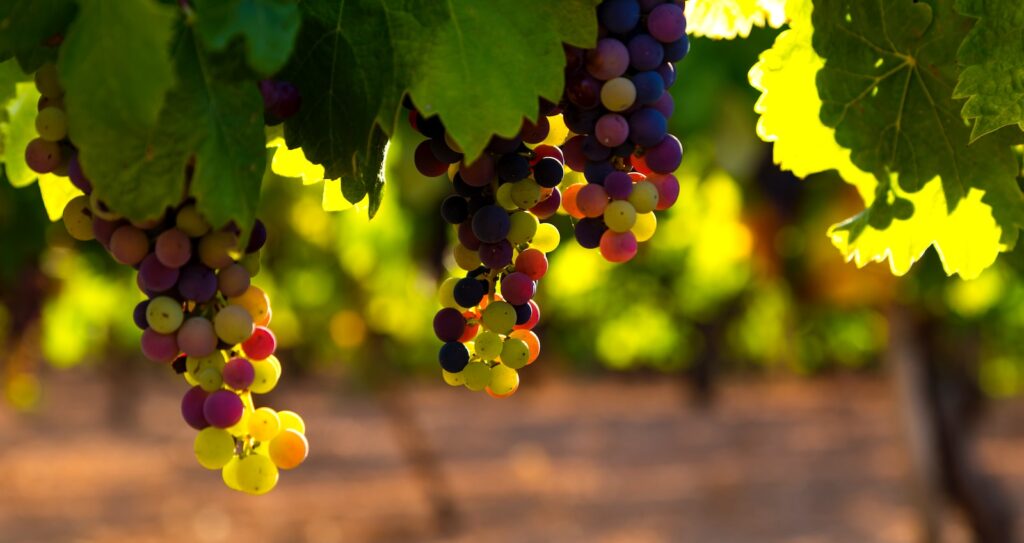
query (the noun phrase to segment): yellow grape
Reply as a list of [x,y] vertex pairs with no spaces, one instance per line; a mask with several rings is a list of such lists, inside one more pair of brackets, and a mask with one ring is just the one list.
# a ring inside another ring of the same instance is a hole
[[283,431],[270,442],[269,451],[269,456],[272,462],[278,467],[282,469],[292,469],[298,466],[307,458],[309,450],[308,440],[303,434],[292,429],[288,429]]
[[281,432],[281,422],[275,410],[268,407],[262,407],[257,409],[249,418],[249,434],[256,440],[262,442],[266,442],[275,438]]
[[206,469],[219,469],[225,467],[234,456],[235,452],[235,441],[231,434],[225,430],[213,427],[207,427],[198,433],[194,442],[194,452],[199,463]]

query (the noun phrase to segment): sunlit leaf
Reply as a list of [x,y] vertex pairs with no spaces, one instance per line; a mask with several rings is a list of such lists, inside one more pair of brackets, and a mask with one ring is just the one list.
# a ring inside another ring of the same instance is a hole
[[779,28],[785,23],[786,17],[785,10],[786,0],[689,0],[686,4],[685,11],[687,18],[687,32],[695,36],[716,39],[732,39],[738,37],[746,38],[754,27],[766,27]]

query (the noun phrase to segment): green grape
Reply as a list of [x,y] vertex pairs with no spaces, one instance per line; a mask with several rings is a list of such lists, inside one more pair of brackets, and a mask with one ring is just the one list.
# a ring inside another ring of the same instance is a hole
[[512,184],[511,197],[516,206],[522,209],[529,209],[537,205],[540,200],[541,191],[539,186],[533,179],[523,179]]
[[212,367],[207,367],[200,370],[196,375],[196,379],[200,387],[207,392],[213,392],[220,389],[223,384],[223,377],[221,372]]
[[203,369],[212,368],[218,372],[222,372],[227,362],[227,356],[223,350],[217,350],[211,354],[203,357],[188,357],[186,360],[186,373],[192,375],[195,379]]
[[482,264],[477,251],[473,251],[467,248],[460,243],[457,243],[453,250],[453,256],[456,263],[461,269],[468,271],[474,270]]
[[199,386],[199,381],[190,373],[187,371],[182,373],[183,378],[190,387]]
[[470,362],[461,373],[465,375],[465,386],[472,391],[482,391],[491,383],[491,368],[487,363],[474,362]]
[[278,469],[268,457],[258,454],[249,454],[238,463],[236,476],[238,485],[241,490],[250,494],[259,495],[267,493],[276,486],[279,475]]
[[636,89],[632,81],[625,77],[620,77],[606,81],[601,90],[600,97],[602,104],[611,111],[616,112],[620,112],[625,110],[632,106],[636,98]]
[[652,238],[657,228],[657,220],[653,212],[637,214],[636,222],[631,229],[638,242],[644,242]]
[[262,407],[255,410],[249,420],[248,426],[250,435],[256,440],[262,442],[268,442],[278,435],[281,430],[281,421],[276,411],[268,407]]
[[628,202],[634,206],[636,212],[642,214],[651,212],[655,210],[658,203],[659,195],[657,187],[652,183],[648,181],[641,181],[633,184],[633,189],[628,198]]
[[217,312],[213,320],[214,329],[218,337],[226,343],[232,345],[236,345],[251,337],[255,327],[252,316],[245,308],[238,305],[227,305]]
[[[226,429],[230,434],[243,440],[249,433],[249,421],[254,411],[252,407],[251,396],[244,394],[242,396],[244,406],[241,417],[235,425]],[[250,398],[247,402],[246,398]]]
[[461,386],[465,384],[465,380],[463,372],[453,373],[445,371],[447,370],[441,369],[442,375],[444,382],[449,385],[454,387]]
[[234,263],[234,256],[241,257],[238,251],[238,237],[233,233],[225,231],[216,231],[203,236],[200,240],[198,250],[200,261],[208,267],[212,269],[220,269],[228,266]]
[[492,393],[501,396],[509,394],[513,392],[518,388],[520,379],[518,372],[514,369],[502,364],[500,364],[491,369],[491,380],[488,387]]
[[536,216],[528,212],[521,211],[513,213],[510,217],[510,229],[507,238],[510,243],[517,245],[529,242],[536,233],[539,226],[539,222]]
[[62,219],[69,235],[73,238],[80,241],[88,241],[94,239],[94,234],[91,213],[89,209],[89,197],[82,195],[71,199],[63,210]]
[[59,82],[56,66],[52,63],[47,62],[40,67],[36,72],[34,78],[36,88],[45,97],[55,99],[61,97],[64,91]]
[[545,253],[549,253],[558,247],[560,240],[560,235],[556,227],[549,223],[543,223],[538,226],[537,234],[536,232],[531,243],[531,247],[535,248]]
[[235,450],[235,441],[231,434],[225,430],[213,427],[207,427],[198,433],[194,442],[194,452],[199,463],[206,469],[218,469],[223,468],[234,458]]
[[210,231],[210,226],[207,222],[197,210],[194,205],[188,205],[179,210],[175,222],[177,228],[192,238],[198,238],[203,236]]
[[184,313],[180,302],[166,296],[158,296],[150,301],[146,309],[146,316],[147,322],[152,329],[157,332],[163,334],[172,334],[180,327],[184,319]]
[[246,270],[251,278],[257,276],[261,270],[261,259],[260,252],[253,252],[245,255],[239,262]]
[[438,302],[444,307],[449,307],[458,309],[461,311],[465,311],[468,309],[456,304],[453,293],[455,285],[459,280],[459,278],[451,277],[442,282],[438,290]]
[[481,317],[481,321],[484,326],[493,332],[500,334],[506,334],[512,331],[516,321],[516,313],[514,308],[506,302],[502,301],[494,301],[488,305],[484,310]]
[[627,201],[623,200],[613,200],[606,208],[603,215],[605,223],[611,231],[620,233],[625,232],[630,230],[636,222],[637,217],[637,213],[633,205]]
[[530,352],[528,344],[524,341],[520,339],[509,337],[505,341],[502,347],[500,358],[501,363],[506,366],[513,369],[519,369],[526,366],[529,362]]
[[275,388],[280,377],[280,372],[269,359],[260,361],[251,361],[255,372],[255,377],[250,389],[253,393],[262,394],[266,394]]
[[65,138],[67,134],[67,121],[65,112],[59,108],[53,107],[46,107],[37,113],[35,121],[36,131],[42,139],[53,142],[57,142]]
[[512,194],[513,183],[506,183],[499,186],[499,187],[495,194],[495,198],[498,205],[509,211],[517,210],[520,207],[513,201]]
[[286,430],[291,429],[305,435],[306,426],[302,418],[296,413],[292,411],[279,411],[278,415],[281,422],[281,430],[282,432]]
[[238,468],[240,461],[239,456],[233,456],[226,465],[222,468],[222,478],[225,484],[231,489],[240,491],[243,489],[239,486],[238,479]]
[[483,331],[478,334],[474,341],[474,347],[477,356],[483,360],[488,361],[494,360],[501,354],[502,346],[502,340],[501,336],[493,332],[487,331]]

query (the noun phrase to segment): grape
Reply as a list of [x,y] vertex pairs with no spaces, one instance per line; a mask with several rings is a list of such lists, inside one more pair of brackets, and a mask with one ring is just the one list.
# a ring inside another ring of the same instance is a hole
[[467,166],[464,161],[459,171],[463,179],[468,185],[476,187],[483,187],[489,185],[495,174],[495,165],[492,157],[486,154],[484,154]]
[[416,148],[414,154],[414,162],[417,169],[424,177],[437,177],[444,174],[448,170],[448,165],[437,158],[431,148],[430,140],[424,140]]
[[179,328],[184,319],[184,314],[182,308],[181,303],[169,297],[161,296],[152,299],[149,303],[146,312],[146,319],[150,328],[161,334],[172,334]]
[[46,107],[38,112],[35,121],[36,130],[42,139],[52,142],[58,142],[66,137],[67,133],[67,119],[64,111],[56,107]]
[[248,358],[259,360],[263,360],[274,354],[277,346],[276,342],[276,338],[270,329],[262,326],[257,326],[254,330],[250,337],[242,342],[242,348]]
[[[519,337],[518,332],[531,330],[539,323],[540,315],[539,307],[535,301],[531,300],[528,305],[530,306],[531,310],[530,318],[524,323],[515,325],[513,332],[511,334],[512,337]],[[539,338],[538,341],[538,350],[539,348]]]
[[602,215],[608,204],[608,194],[601,185],[589,184],[580,189],[576,202],[579,209],[586,217],[597,217]]
[[459,195],[450,195],[442,201],[441,210],[441,216],[448,224],[458,224],[467,220],[469,216],[469,210],[467,200]]
[[590,134],[585,137],[582,148],[584,155],[588,161],[603,161],[608,159],[611,155],[611,149],[603,144],[601,142],[596,135]]
[[[164,292],[174,287],[178,280],[179,276],[179,270],[174,268],[169,268],[160,263],[155,254],[150,254],[142,259],[139,269],[139,277],[144,286],[149,290],[155,292]],[[112,249],[114,246],[114,241],[112,238]]]
[[306,430],[305,424],[301,416],[291,411],[279,411],[278,415],[281,421],[282,429],[282,433],[288,430],[293,430],[304,435]]
[[173,228],[163,232],[156,238],[155,251],[158,260],[164,265],[171,268],[179,268],[186,264],[191,257],[191,241],[188,236],[181,231]]
[[524,274],[532,280],[539,280],[546,274],[548,267],[548,259],[544,253],[536,249],[531,248],[520,253],[516,260],[515,265],[516,271]]
[[68,162],[67,172],[71,182],[73,185],[87,195],[91,194],[92,190],[92,185],[89,179],[85,176],[80,164],[77,153],[72,155]]
[[683,10],[680,6],[670,3],[663,4],[653,9],[648,16],[647,21],[647,29],[654,38],[663,43],[671,43],[681,38],[685,35],[686,27],[686,20]]
[[604,222],[611,231],[622,233],[630,230],[636,221],[636,209],[628,201],[622,200],[615,200],[608,205],[603,216]]
[[194,442],[194,452],[199,463],[206,469],[222,469],[235,456],[235,442],[231,434],[220,428],[208,427],[199,431]]
[[472,221],[472,227],[473,233],[481,242],[488,243],[496,243],[503,240],[508,234],[510,223],[509,217],[507,212],[499,206],[495,205],[487,205],[477,211],[474,215]]
[[241,357],[236,357],[227,362],[222,372],[223,381],[228,386],[237,390],[244,390],[249,388],[255,377],[255,371],[251,362]]
[[630,139],[638,145],[645,147],[652,147],[662,142],[666,138],[668,126],[666,118],[657,110],[653,108],[643,108],[630,115],[629,124]]
[[240,460],[237,467],[236,476],[238,487],[244,492],[254,495],[261,495],[267,493],[275,487],[279,478],[278,470],[270,458],[257,454],[251,454]]
[[35,86],[43,96],[50,98],[60,98],[63,94],[63,90],[59,82],[56,66],[52,63],[48,62],[39,67],[34,76]]
[[254,223],[249,239],[247,243],[245,252],[248,254],[254,253],[260,250],[265,244],[267,240],[267,231],[265,225],[261,220],[257,219]]
[[464,375],[466,388],[475,391],[482,391],[490,384],[491,378],[491,367],[483,363],[469,363],[463,371]]
[[625,142],[629,134],[629,125],[625,118],[620,115],[613,113],[609,113],[600,117],[595,127],[595,135],[598,141],[603,145],[607,147],[615,147]]
[[505,340],[502,349],[500,359],[503,365],[513,369],[519,369],[527,365],[529,358],[529,347],[523,340],[510,337]]
[[69,235],[73,238],[80,241],[87,241],[94,238],[91,213],[89,209],[89,202],[87,197],[83,196],[79,196],[70,200],[63,210],[62,219]]
[[593,218],[587,218],[582,219],[576,224],[574,234],[579,245],[584,248],[591,249],[599,248],[601,237],[608,228],[601,217]]
[[514,308],[516,312],[516,322],[515,326],[519,326],[528,322],[532,316],[532,308],[529,303],[519,305],[515,305]]
[[307,458],[309,450],[309,445],[305,436],[300,432],[294,429],[285,429],[269,443],[269,456],[272,462],[280,469],[292,469],[298,466]]
[[672,64],[666,63],[658,67],[657,72],[662,79],[666,90],[670,88],[674,85],[676,78],[676,71]]
[[233,392],[225,390],[218,390],[210,394],[205,400],[203,404],[203,416],[210,425],[219,428],[228,428],[234,425],[241,419],[244,408],[243,402],[238,395]]
[[208,234],[202,237],[199,243],[198,252],[201,262],[212,269],[219,269],[228,266],[234,262],[233,253],[236,253],[238,242],[237,235],[233,233],[225,231],[216,231]]
[[606,81],[621,76],[627,69],[629,65],[629,53],[625,45],[619,40],[612,38],[604,38],[599,40],[595,49],[588,51],[586,58],[587,64],[587,71],[598,80]]
[[122,225],[119,223],[105,220],[98,217],[92,217],[92,228],[95,239],[109,251],[110,247],[110,243],[114,231]]
[[606,0],[598,7],[598,15],[600,23],[611,32],[619,34],[627,33],[634,28],[639,21],[640,17],[640,7],[636,0]]
[[265,394],[271,391],[276,387],[281,375],[278,367],[271,361],[275,359],[272,356],[265,360],[255,361],[251,362],[254,370],[254,379],[250,387],[251,392],[259,394]]
[[608,197],[614,200],[624,200],[629,197],[633,189],[634,184],[629,175],[623,172],[616,171],[610,174],[605,178],[603,186]]
[[501,182],[512,182],[524,179],[530,175],[530,167],[529,160],[521,155],[512,154],[501,157],[496,165],[496,172]]
[[684,35],[676,41],[664,45],[664,60],[668,62],[677,62],[683,59],[688,54],[690,45],[688,37]]
[[233,490],[242,492],[242,488],[238,484],[237,472],[240,461],[238,456],[233,456],[222,470],[222,478],[226,486]]
[[[527,345],[529,350],[529,357],[526,365],[532,364],[539,356],[540,352],[540,342],[538,336],[533,332],[528,329],[517,329],[510,334],[510,337],[524,341]],[[530,328],[536,325],[536,321],[534,321]]]
[[197,376],[203,369],[210,368],[214,369],[220,374],[228,361],[224,351],[217,350],[209,355],[201,357],[186,357],[186,371],[193,376]]
[[533,167],[533,173],[536,184],[542,187],[549,188],[555,188],[562,180],[564,175],[563,164],[557,158],[551,157],[542,157]]
[[536,285],[530,277],[521,272],[514,272],[505,276],[501,282],[501,293],[504,299],[509,303],[513,305],[519,305],[526,304],[536,293]]
[[111,236],[110,241],[110,249],[112,257],[119,263],[131,266],[139,263],[146,257],[149,251],[149,241],[144,232],[133,226],[129,225],[123,225],[115,230]]
[[226,297],[238,296],[244,293],[249,287],[251,283],[249,272],[243,265],[236,263],[228,266],[220,270],[217,274],[217,288]]
[[496,301],[487,305],[482,314],[481,319],[482,324],[489,330],[501,334],[505,334],[512,330],[515,323],[515,311],[509,303],[502,301]]
[[507,397],[514,393],[518,388],[520,379],[517,371],[501,364],[492,368],[491,381],[486,390],[493,397],[502,398]]
[[255,285],[251,285],[242,295],[228,298],[228,303],[232,305],[237,305],[246,309],[249,313],[253,321],[256,325],[265,326],[269,323],[270,317],[270,306],[269,299],[265,292]]
[[660,75],[655,71],[645,71],[635,74],[631,77],[636,94],[636,103],[641,104],[651,104],[659,100],[662,96],[667,94],[665,90],[664,82]]
[[678,168],[681,162],[683,152],[682,147],[678,139],[671,135],[669,135],[662,140],[659,144],[650,148],[644,158],[647,165],[654,173],[671,174]]
[[177,333],[177,341],[180,349],[190,357],[202,358],[213,354],[217,347],[217,339],[213,326],[209,320],[203,317],[192,317],[184,321]]
[[452,307],[463,310],[467,307],[463,306],[456,302],[454,295],[454,289],[456,284],[460,279],[452,277],[445,280],[438,289],[438,302],[444,307]]
[[563,151],[565,158],[565,164],[575,171],[583,171],[586,163],[586,158],[583,152],[582,146],[587,137],[583,136],[575,136],[567,141],[563,146]]
[[456,150],[447,143],[448,138],[446,133],[444,138],[436,138],[430,139],[430,147],[431,151],[436,158],[447,165],[453,164],[461,161],[463,157],[461,152]]
[[[467,318],[467,325],[463,334],[459,339],[460,342],[465,343],[474,339],[477,335],[480,328],[480,323],[475,319],[478,319],[478,315],[472,311],[463,312],[463,317]],[[470,323],[470,319],[474,320]]]
[[637,215],[635,223],[631,230],[636,238],[637,242],[645,242],[652,238],[655,232],[657,225],[657,221],[654,213],[649,212],[647,213],[642,213]]
[[275,410],[267,407],[262,407],[255,410],[249,418],[248,423],[249,434],[257,441],[264,442],[268,442],[274,439],[281,432],[281,422]]
[[651,176],[651,181],[655,186],[659,196],[656,210],[664,210],[673,206],[678,198],[680,189],[678,181],[675,176],[670,174],[662,176]]
[[148,328],[143,331],[141,338],[141,348],[143,353],[148,359],[158,362],[170,362],[177,358],[180,351],[175,336],[171,335],[160,334],[154,330]]
[[40,138],[37,138],[30,141],[26,147],[25,156],[26,164],[34,171],[41,174],[53,172],[61,164],[61,151],[60,147],[57,143]]
[[510,217],[510,228],[507,237],[508,241],[515,245],[526,243],[534,236],[539,225],[539,221],[533,214],[526,212],[515,212]]
[[551,194],[534,207],[530,209],[530,212],[539,219],[546,219],[555,215],[560,207],[562,198],[561,193],[558,188],[554,188]]
[[479,254],[482,264],[492,269],[497,269],[502,268],[511,263],[513,255],[513,247],[507,240],[503,239],[496,243],[481,244]]
[[484,331],[479,334],[474,341],[475,352],[476,356],[485,361],[491,361],[496,359],[500,354],[503,342],[502,338],[499,334],[489,331]]
[[227,305],[215,314],[213,321],[213,325],[216,335],[227,344],[232,345],[236,345],[251,337],[254,331],[254,327],[253,318],[245,308],[237,305]]
[[466,347],[462,343],[450,341],[443,344],[439,351],[438,358],[442,368],[446,371],[457,373],[463,370],[469,362],[470,356],[469,352]]
[[664,58],[664,50],[661,44],[651,36],[646,34],[638,34],[631,38],[627,46],[630,56],[631,67],[638,71],[644,71],[657,69],[661,64]]
[[600,185],[605,177],[616,170],[611,164],[606,161],[594,162],[596,161],[587,161],[586,165],[584,168],[584,176],[588,183]]
[[179,210],[175,220],[176,227],[190,237],[195,238],[201,237],[210,231],[210,226],[193,205],[188,205]]
[[580,134],[586,134],[591,132],[602,112],[596,109],[583,110],[569,106],[568,105],[563,113],[563,118],[566,125],[572,132]]
[[533,144],[537,144],[543,142],[547,137],[550,131],[550,124],[546,116],[541,115],[536,123],[532,122],[525,118],[519,132],[524,143]]
[[560,241],[560,235],[556,227],[549,223],[542,223],[539,227],[530,246],[546,253],[553,251],[558,245]]
[[539,185],[534,181],[530,179],[523,179],[523,180],[513,183],[510,195],[512,200],[519,209],[528,209],[533,207],[539,203],[541,193]]
[[143,300],[136,305],[133,312],[133,320],[136,326],[142,330],[146,330],[149,326],[146,313],[148,308],[149,300]]
[[464,308],[473,307],[479,304],[481,300],[486,293],[488,288],[487,283],[471,278],[457,279],[453,284],[452,295],[456,304]]
[[637,242],[635,237],[630,231],[619,233],[609,230],[603,234],[600,243],[600,251],[602,256],[610,262],[625,262],[633,258],[637,251]]
[[250,278],[257,276],[261,269],[261,264],[260,253],[252,253],[244,256],[239,262],[247,272]]
[[194,386],[186,392],[182,399],[181,410],[183,418],[188,425],[198,430],[211,426],[204,414],[204,405],[210,394],[198,387]]
[[470,271],[478,268],[481,264],[478,253],[467,248],[460,244],[456,244],[453,250],[454,259],[457,265],[463,270]]
[[565,190],[562,197],[562,208],[572,217],[578,219],[583,218],[584,216],[578,207],[578,193],[586,184],[578,183],[569,186]]
[[627,199],[634,207],[638,213],[647,213],[655,210],[659,205],[660,197],[658,188],[652,183],[648,181],[642,181],[635,184],[631,193]]
[[442,308],[434,317],[433,323],[435,334],[442,342],[455,342],[459,340],[465,331],[466,325],[466,319],[459,310],[452,308]]
[[178,285],[178,292],[186,299],[200,303],[204,303],[212,299],[217,292],[218,279],[212,270],[204,265],[199,263],[190,263],[181,269]]
[[606,82],[601,91],[601,102],[608,110],[616,112],[624,111],[632,106],[636,100],[636,89],[631,80],[624,77],[618,77]]

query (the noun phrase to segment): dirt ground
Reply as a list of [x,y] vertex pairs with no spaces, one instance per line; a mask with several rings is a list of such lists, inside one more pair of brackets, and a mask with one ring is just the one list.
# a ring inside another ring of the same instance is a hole
[[[593,380],[547,379],[503,402],[426,381],[406,396],[432,445],[438,450],[458,511],[459,528],[447,536],[436,531],[427,490],[404,460],[394,429],[374,396],[323,383],[290,382],[272,402],[305,414],[313,452],[303,468],[286,473],[271,496],[242,496],[223,487],[218,473],[202,470],[191,455],[193,432],[180,421],[177,404],[183,383],[150,377],[126,393],[138,405],[136,429],[112,429],[106,384],[84,369],[47,377],[45,402],[39,413],[22,416],[0,407],[0,542],[314,542],[545,542],[632,543],[684,542],[737,543],[891,543],[915,541],[914,511],[905,477],[907,466],[901,424],[888,383],[880,378],[844,377],[798,381],[727,382],[714,410],[693,409],[675,380],[604,378]],[[986,422],[981,454],[990,471],[998,475],[1024,509],[1024,401],[998,403]],[[948,541],[967,541],[953,513],[947,528]]]

